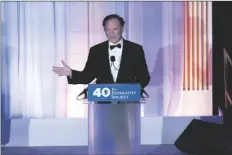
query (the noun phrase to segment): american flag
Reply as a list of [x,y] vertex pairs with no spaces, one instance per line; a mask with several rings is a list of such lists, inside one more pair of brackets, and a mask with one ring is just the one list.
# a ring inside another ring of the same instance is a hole
[[211,8],[210,2],[185,2],[184,11],[184,30],[185,34],[184,39],[184,63],[183,86],[183,90],[208,90],[210,85],[212,84],[212,78],[211,74],[212,66],[212,51],[210,46],[211,40],[211,25],[208,24],[212,21],[210,14]]

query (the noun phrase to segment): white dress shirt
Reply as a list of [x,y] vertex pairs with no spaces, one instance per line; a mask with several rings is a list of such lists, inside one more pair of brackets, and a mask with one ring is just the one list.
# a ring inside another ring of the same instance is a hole
[[[111,68],[110,66],[111,70],[111,73],[113,77],[114,82],[116,82],[118,75],[118,74],[120,67],[121,60],[123,47],[123,40],[121,39],[118,43],[114,44],[110,42],[109,43],[109,50],[108,48],[109,55],[109,59],[110,63],[109,61]],[[118,45],[116,44],[121,44],[121,48],[115,47],[115,48],[111,50],[110,47],[112,45]],[[115,58],[115,60],[113,64],[111,61],[111,56],[114,56]]]

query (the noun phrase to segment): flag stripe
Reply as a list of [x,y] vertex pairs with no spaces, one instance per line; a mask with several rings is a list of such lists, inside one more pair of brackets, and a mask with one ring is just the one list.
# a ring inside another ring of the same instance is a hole
[[[197,28],[196,32],[197,30],[197,39],[196,43],[197,47],[197,59],[196,57],[197,61],[197,64],[201,63],[200,62],[199,58],[200,52],[200,36],[201,38],[200,33],[199,24],[200,24],[199,20],[195,21],[197,22],[196,30]],[[198,66],[197,69],[197,90],[199,90],[200,86],[200,79],[199,81],[200,77],[200,71]],[[199,8],[200,3],[197,3],[197,9],[196,7],[197,11],[197,17],[200,13]],[[202,5],[201,6],[202,8]]]
[[[205,32],[204,27],[204,22],[201,22],[201,26],[200,24],[201,28],[201,62],[202,66],[200,67],[204,68],[204,48],[205,50],[204,45],[204,30]],[[202,73],[201,81],[202,79],[201,83],[203,84],[201,84],[202,88],[203,91],[204,89],[204,75],[203,77],[204,73],[204,70],[202,69],[201,75]],[[204,21],[204,16],[205,18],[204,13],[204,4],[203,6],[204,2],[202,2],[201,9],[201,13],[200,17],[202,17]]]
[[189,3],[191,2],[187,2],[188,6],[187,4],[187,79],[188,77],[187,84],[188,90],[190,90],[190,38],[191,40],[190,36],[191,38],[190,34],[191,36],[190,31],[190,20],[188,20],[188,19],[190,15],[189,8]]
[[[184,35],[184,66],[183,81],[183,90],[186,90],[186,38],[187,40],[186,35]],[[184,2],[184,34],[186,34],[186,27],[187,23],[186,25],[187,14],[186,16],[187,8],[187,2]]]
[[[208,64],[209,66],[208,56],[206,56],[206,66],[207,64],[206,69],[206,89],[209,89],[209,68]],[[210,42],[209,41],[208,34],[208,26],[209,28],[208,21],[208,2],[204,2],[206,3],[206,43]],[[209,44],[206,44],[206,51],[209,51]]]
[[[191,35],[192,33],[191,38],[191,43],[192,47],[191,45],[192,51],[192,55],[191,59],[192,63],[192,77],[196,76],[194,75],[195,67],[194,63],[195,61],[194,62],[195,54],[194,56],[195,52],[195,47],[194,49],[195,45],[194,47],[195,43],[194,45],[195,41],[195,35],[194,31],[195,25],[194,26],[195,22],[193,18],[191,20],[191,26],[192,24],[191,31],[192,32]],[[195,9],[194,4],[196,2],[190,2],[191,4],[192,10],[191,8],[192,12],[192,16],[194,16]],[[192,90],[194,90],[195,86],[195,80],[192,80]]]

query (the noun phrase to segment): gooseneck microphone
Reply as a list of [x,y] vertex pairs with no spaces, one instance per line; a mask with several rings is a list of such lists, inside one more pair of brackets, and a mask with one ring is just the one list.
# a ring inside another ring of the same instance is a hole
[[[86,88],[75,98],[78,100],[88,99],[87,98],[88,88]],[[84,97],[80,98],[79,97],[81,96],[84,95]]]
[[111,56],[110,59],[113,64],[116,60],[115,57],[116,56]]
[[119,69],[115,67],[114,62],[116,61],[115,56],[111,56],[110,59],[111,63],[111,67],[113,64],[113,66],[116,70],[120,70]]
[[[147,92],[142,88],[141,89],[141,97],[143,98],[149,98],[149,96]],[[113,64],[113,66],[116,70],[120,70],[119,69],[115,67],[114,62],[116,61],[115,56],[111,56],[110,59],[111,63],[111,67]],[[136,81],[135,80],[128,77],[126,77],[130,80],[132,80],[132,82],[138,82]],[[146,96],[146,97],[143,96],[144,93]]]

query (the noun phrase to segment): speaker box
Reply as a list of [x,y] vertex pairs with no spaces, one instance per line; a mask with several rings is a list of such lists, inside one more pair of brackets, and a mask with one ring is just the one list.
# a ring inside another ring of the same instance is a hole
[[225,150],[225,147],[228,147],[228,141],[227,132],[225,132],[225,129],[223,125],[214,123],[211,123],[195,119],[194,118],[191,122],[175,142],[175,146],[181,151],[189,154],[212,155],[224,155],[225,153],[222,154],[222,150]]

